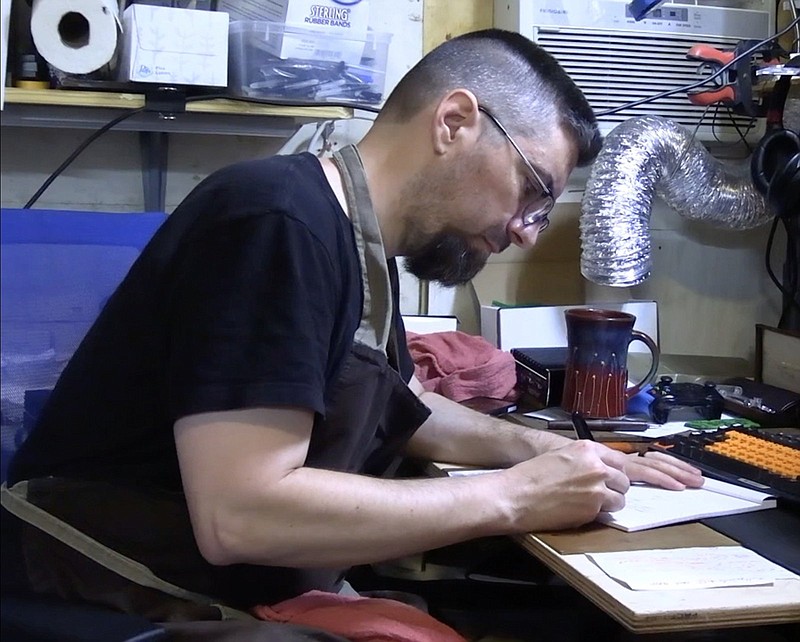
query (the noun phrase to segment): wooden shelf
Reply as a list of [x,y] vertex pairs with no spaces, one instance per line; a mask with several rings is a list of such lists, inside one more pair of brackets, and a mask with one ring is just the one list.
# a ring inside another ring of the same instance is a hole
[[[321,104],[312,106],[275,105],[222,98],[211,98],[187,102],[185,112],[165,115],[152,111],[140,112],[119,123],[114,130],[184,133],[201,133],[230,134],[271,137],[289,137],[302,124],[327,120],[348,119],[353,117],[353,108]],[[96,129],[129,110],[139,109],[145,105],[145,94],[74,90],[26,89],[6,88],[5,102],[0,121],[3,126]]]
[[[145,94],[74,90],[28,89],[9,87],[5,91],[5,103],[10,104],[126,109],[135,109],[145,106]],[[323,104],[308,107],[275,105],[220,98],[187,102],[186,111],[190,113],[206,113],[240,115],[298,117],[316,120],[325,119],[350,118],[353,114],[352,108],[333,106]]]
[[[274,105],[221,98],[197,99],[187,103],[185,112],[166,113],[150,110],[135,113],[117,123],[112,129],[139,132],[142,161],[142,172],[145,206],[146,211],[164,211],[167,162],[168,158],[168,133],[236,135],[289,138],[307,123],[353,118],[353,108],[327,105],[302,106]],[[0,117],[0,125],[7,127],[66,128],[97,130],[128,112],[145,107],[145,94],[98,91],[6,88],[5,101]]]

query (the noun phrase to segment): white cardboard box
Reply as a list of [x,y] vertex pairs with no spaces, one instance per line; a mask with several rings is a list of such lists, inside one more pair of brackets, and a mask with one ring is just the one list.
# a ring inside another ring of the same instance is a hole
[[[270,53],[283,59],[291,58],[323,60],[336,59],[355,65],[359,64],[364,52],[369,22],[369,1],[364,0],[343,4],[330,0],[273,0],[266,2],[255,0],[218,0],[217,10],[229,13],[231,21],[249,20],[275,23],[287,27],[278,39],[266,39],[264,45]],[[313,38],[313,32],[340,37],[334,50],[329,50],[333,39],[329,37],[318,39]]]
[[458,330],[458,321],[456,317],[452,316],[403,315],[403,322],[407,332],[413,332],[419,334],[426,334],[439,332],[454,331]]
[[[585,303],[561,306],[542,306],[504,307],[489,305],[481,305],[481,333],[484,338],[502,350],[508,351],[514,348],[547,347],[567,347],[567,335],[564,311],[571,308],[587,307],[625,311],[636,316],[634,328],[648,335],[659,345],[657,303],[653,301],[630,301],[622,303]],[[638,340],[630,344],[629,352],[649,352],[647,347]]]
[[123,36],[118,76],[120,80],[151,83],[211,86],[227,86],[228,62],[228,17],[225,13],[133,4],[124,11],[122,16]]

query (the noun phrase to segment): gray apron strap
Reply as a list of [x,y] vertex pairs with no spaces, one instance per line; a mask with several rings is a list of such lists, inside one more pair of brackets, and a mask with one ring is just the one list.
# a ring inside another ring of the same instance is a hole
[[392,303],[391,290],[385,253],[379,226],[372,206],[363,165],[357,149],[354,145],[349,145],[334,153],[332,159],[340,172],[352,224],[364,281],[364,300],[361,323],[355,335],[356,341],[386,353],[391,334],[392,322]]
[[115,551],[33,504],[27,500],[28,481],[21,481],[9,488],[5,481],[0,488],[0,500],[2,507],[21,520],[35,527],[99,564],[136,584],[157,590],[176,598],[217,608],[224,619],[254,619],[250,615],[217,603],[210,597],[187,590],[159,578],[146,566]]

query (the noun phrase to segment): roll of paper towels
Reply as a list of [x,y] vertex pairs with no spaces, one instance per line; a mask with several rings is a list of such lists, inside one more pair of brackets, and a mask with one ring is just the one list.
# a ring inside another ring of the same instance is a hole
[[118,5],[116,0],[33,0],[31,15],[31,34],[36,48],[42,57],[55,68],[64,72],[76,74],[86,74],[96,71],[112,61],[116,51],[118,36]]

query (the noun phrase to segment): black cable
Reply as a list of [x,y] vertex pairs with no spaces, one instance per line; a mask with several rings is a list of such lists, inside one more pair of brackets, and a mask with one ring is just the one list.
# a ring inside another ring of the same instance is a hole
[[[67,158],[43,183],[23,207],[23,209],[30,209],[55,180],[85,149],[106,132],[125,120],[148,109],[146,105],[122,114],[105,124],[95,131],[74,150]],[[287,101],[279,101],[258,99],[254,100],[240,97],[235,97],[224,94],[212,94],[208,95],[196,95],[185,98],[186,103],[191,102],[221,99],[235,100],[246,102],[255,102],[285,107],[345,107],[379,113],[380,109],[358,103],[335,102]]]
[[790,226],[784,220],[784,226],[787,236],[787,252],[784,264],[784,282],[781,290],[784,295],[782,310],[778,328],[786,328],[793,308],[800,311],[800,303],[797,298],[798,283],[797,272],[798,268],[793,258],[797,245],[797,240]]
[[711,127],[713,136],[716,142],[723,144],[722,140],[719,136],[717,132],[717,127],[719,118],[719,114],[721,105],[720,103],[715,103],[715,107],[714,114],[712,118],[712,123]]
[[70,154],[64,162],[51,174],[23,207],[23,209],[29,209],[33,205],[52,183],[82,152],[93,142],[103,134],[121,122],[132,116],[145,110],[144,106],[120,115],[107,123],[94,132]]
[[776,216],[772,222],[766,245],[766,267],[767,273],[773,283],[781,292],[784,296],[784,310],[782,313],[781,318],[783,318],[785,311],[785,303],[788,293],[780,279],[778,279],[773,270],[771,264],[772,251],[779,220]]
[[783,30],[759,42],[735,57],[712,74],[692,84],[681,87],[668,90],[600,112],[596,112],[596,117],[599,118],[614,114],[626,109],[628,109],[679,93],[686,92],[709,83],[717,78],[728,69],[741,59],[749,56],[764,45],[779,38],[800,23],[800,18],[792,20]]
[[[795,234],[790,221],[778,214],[774,217],[767,241],[765,256],[766,269],[769,277],[782,294],[782,308],[778,326],[781,328],[786,327],[787,320],[792,308],[800,310],[800,301],[798,301],[798,286],[800,282],[800,268],[796,261],[799,240]],[[787,250],[784,265],[784,272],[785,282],[777,277],[772,268],[771,262],[773,246],[779,221],[783,221],[787,239]],[[766,197],[767,203],[771,202],[771,184],[767,191]]]
[[[712,106],[711,104],[705,106],[705,108],[697,122],[692,132],[689,140],[675,166],[680,166],[684,157],[688,152],[691,146],[694,142],[697,134]],[[712,131],[713,129],[713,123],[712,125]]]
[[788,322],[788,318],[793,307],[800,312],[800,302],[798,299],[798,270],[800,268],[797,264],[796,260],[798,245],[798,239],[794,229],[790,220],[782,219],[787,238],[786,251],[786,257],[784,263],[784,285],[788,291],[788,299],[785,304],[784,308],[784,313],[780,320],[780,327],[786,327]]
[[[790,50],[793,52],[798,52],[795,48],[800,42],[800,27],[796,26],[795,29],[795,34],[796,38],[790,46]],[[792,16],[796,21],[798,18],[798,11],[796,6],[794,0],[790,0],[789,5]],[[776,13],[776,21],[777,19],[777,11]]]
[[[744,144],[749,154],[752,154],[753,149],[746,137],[748,133],[752,130],[756,123],[756,118],[751,118],[749,121],[745,131],[743,133],[740,128],[735,116],[736,116],[730,106],[724,104],[729,118],[740,139]],[[715,111],[715,121],[717,116]]]

